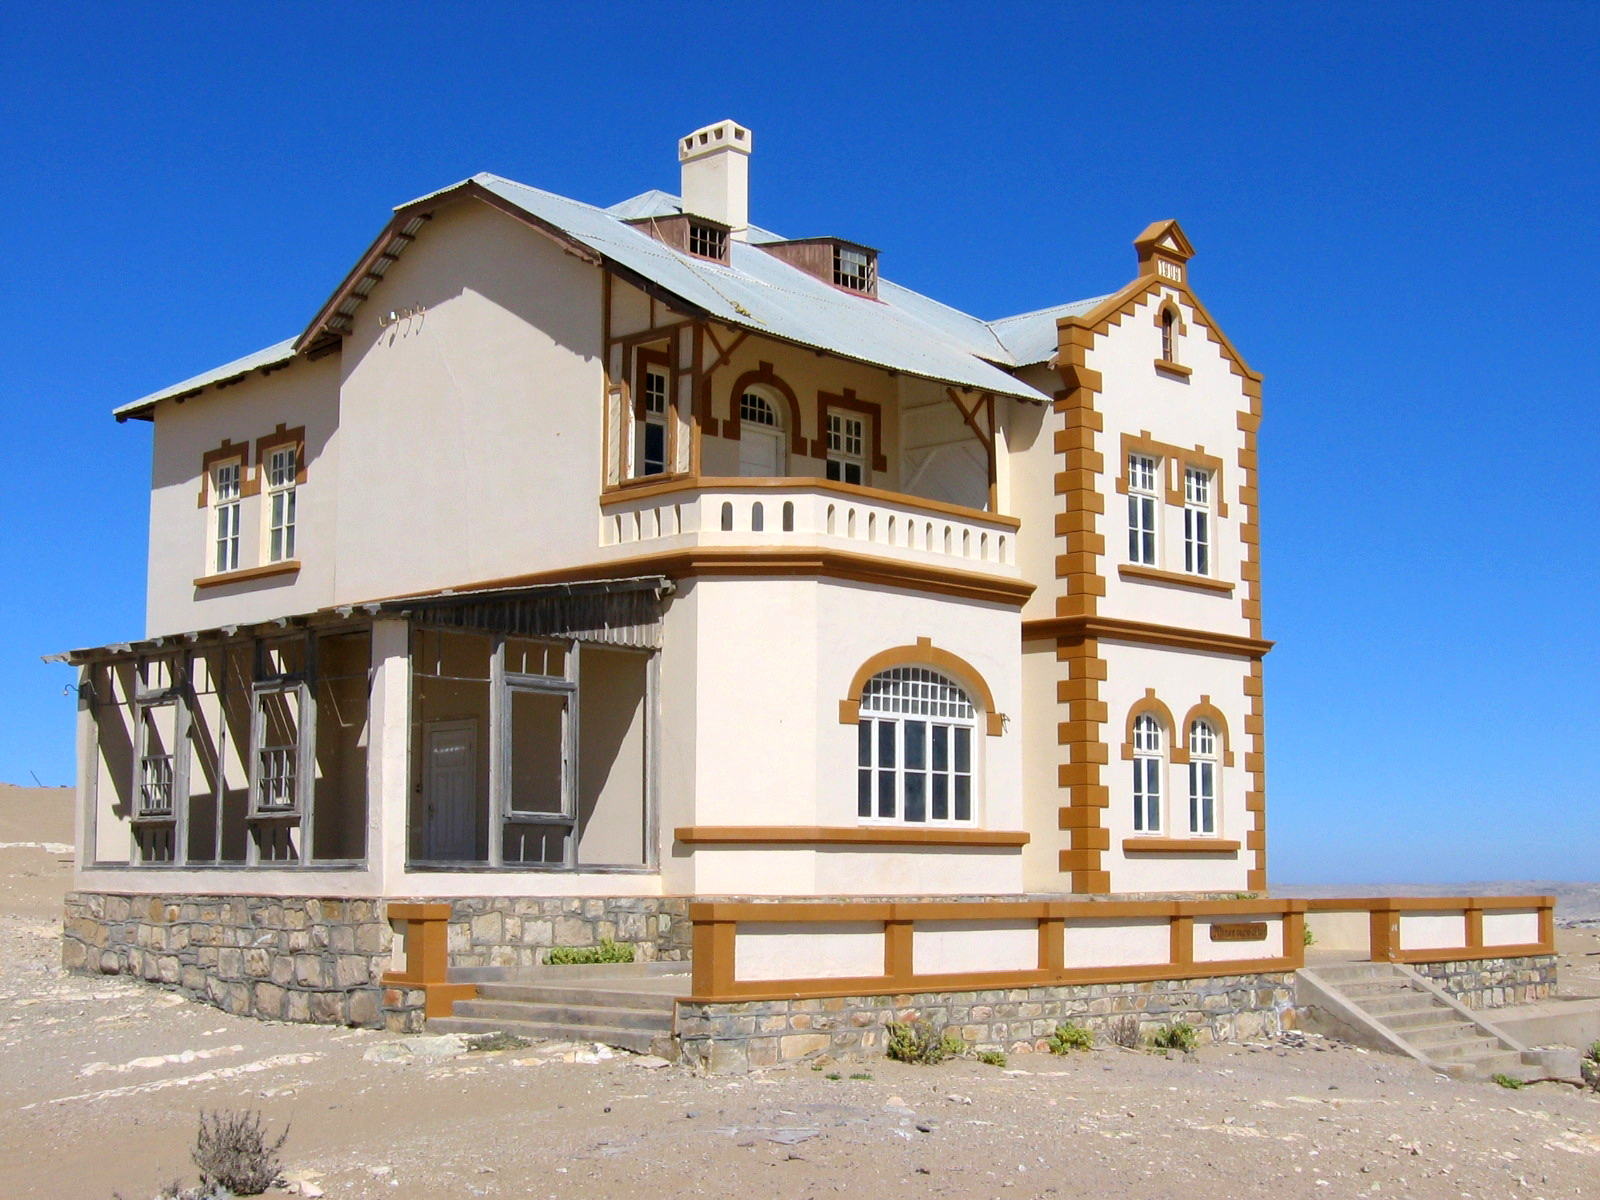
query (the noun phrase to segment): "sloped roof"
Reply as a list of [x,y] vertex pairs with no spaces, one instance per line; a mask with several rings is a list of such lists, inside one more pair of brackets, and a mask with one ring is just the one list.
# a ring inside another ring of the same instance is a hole
[[[653,189],[604,210],[485,172],[397,207],[396,214],[413,212],[432,201],[470,192],[526,216],[540,228],[680,299],[685,306],[723,323],[906,374],[956,386],[1043,402],[1051,398],[1016,379],[1009,369],[1049,360],[1056,352],[1055,318],[1090,311],[1103,296],[987,322],[880,277],[877,299],[843,291],[757,247],[785,238],[752,226],[745,241],[730,241],[730,263],[722,265],[682,253],[626,222],[682,212],[678,198]],[[334,304],[351,310],[363,296],[349,294],[356,271],[303,334],[116,408],[117,419],[147,414],[156,403],[289,361],[310,342]],[[374,249],[394,235],[386,232]]]

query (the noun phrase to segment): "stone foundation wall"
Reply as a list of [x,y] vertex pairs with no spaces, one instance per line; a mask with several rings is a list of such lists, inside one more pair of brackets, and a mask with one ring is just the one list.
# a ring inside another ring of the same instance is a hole
[[677,1005],[677,1026],[684,1062],[719,1073],[735,1073],[820,1054],[854,1058],[883,1054],[889,1022],[919,1018],[955,1030],[974,1049],[1045,1050],[1057,1024],[1073,1021],[1109,1038],[1111,1024],[1131,1015],[1144,1035],[1179,1019],[1195,1026],[1202,1041],[1222,1042],[1274,1034],[1293,1025],[1293,975],[1285,972],[1190,980],[1044,987],[904,995]]
[[[63,963],[67,969],[139,976],[236,1014],[279,1020],[376,1027],[385,1024],[386,997],[379,977],[390,968],[392,933],[379,900],[249,896],[137,895],[69,892],[65,904]],[[407,995],[397,992],[387,998],[398,1011],[407,1007]]]
[[634,946],[636,961],[688,961],[692,942],[687,898],[639,897],[553,898],[474,897],[453,899],[448,938],[449,963],[453,967],[531,967],[543,961],[545,949],[556,946],[595,946],[606,938]]
[[1469,1009],[1490,1009],[1545,1000],[1554,995],[1557,979],[1557,958],[1551,954],[1538,956],[1417,964],[1413,968],[1451,994]]

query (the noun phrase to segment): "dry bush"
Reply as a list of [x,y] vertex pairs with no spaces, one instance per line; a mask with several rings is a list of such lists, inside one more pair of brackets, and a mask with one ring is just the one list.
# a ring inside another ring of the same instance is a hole
[[1142,1040],[1139,1021],[1133,1015],[1125,1015],[1110,1022],[1108,1029],[1108,1038],[1113,1044],[1123,1048],[1136,1049],[1141,1045]]
[[223,1189],[237,1196],[259,1196],[279,1180],[281,1169],[278,1154],[288,1136],[288,1126],[276,1141],[270,1141],[260,1113],[248,1110],[240,1112],[218,1110],[208,1114],[202,1109],[195,1147],[191,1156],[200,1173],[201,1188],[213,1191]]

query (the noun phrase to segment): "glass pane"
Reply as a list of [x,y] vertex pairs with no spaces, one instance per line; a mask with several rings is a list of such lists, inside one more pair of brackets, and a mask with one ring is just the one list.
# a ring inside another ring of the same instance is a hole
[[942,774],[935,774],[932,778],[932,820],[949,820],[949,780],[947,776]]
[[927,733],[927,725],[920,721],[908,721],[904,728],[905,745],[904,750],[904,766],[909,770],[921,770],[925,768],[925,757]]
[[511,760],[507,809],[512,812],[556,814],[564,812],[563,773],[563,732],[566,703],[565,694],[512,689],[510,693],[510,738]]
[[925,800],[926,786],[926,777],[921,771],[909,772],[905,775],[905,804],[904,819],[909,822],[924,822],[926,818]]
[[879,794],[878,817],[891,818],[895,815],[896,808],[895,799],[895,771],[890,770],[878,772],[879,786]]
[[948,767],[948,747],[950,727],[941,725],[935,725],[932,730],[932,766],[935,771],[946,771]]
[[858,769],[858,816],[865,818],[872,816],[872,770],[868,769]]
[[504,827],[502,843],[503,861],[507,864],[546,865],[561,865],[565,862],[567,841],[570,832],[565,826],[528,825],[507,822]]
[[955,743],[955,771],[962,773],[970,773],[971,769],[970,754],[971,730],[965,727],[956,727],[954,731]]
[[954,819],[961,821],[968,821],[972,817],[971,794],[971,779],[966,776],[958,776],[953,780],[955,792]]
[[872,756],[871,747],[873,722],[871,720],[861,719],[858,725],[858,766],[867,767],[872,766]]
[[879,741],[878,756],[878,766],[893,768],[896,764],[896,736],[898,727],[896,723],[891,721],[880,721],[878,725],[878,737]]

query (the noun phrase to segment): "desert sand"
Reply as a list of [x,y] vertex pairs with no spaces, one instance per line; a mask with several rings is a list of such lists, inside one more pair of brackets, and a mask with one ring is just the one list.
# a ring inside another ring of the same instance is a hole
[[[274,1129],[291,1126],[282,1157],[293,1186],[305,1194],[355,1198],[724,1196],[1111,1197],[1225,1200],[1235,1197],[1556,1198],[1600,1195],[1600,1095],[1553,1082],[1516,1091],[1443,1079],[1412,1062],[1302,1036],[1169,1056],[1107,1048],[1066,1056],[1014,1055],[1004,1070],[967,1060],[923,1068],[878,1061],[783,1068],[736,1079],[705,1077],[624,1054],[538,1044],[505,1051],[373,1062],[396,1037],[376,1032],[265,1023],[234,1017],[129,979],[65,975],[59,967],[59,898],[68,885],[69,802],[64,792],[0,787],[0,843],[0,863],[0,1196],[144,1200],[173,1179],[195,1182],[188,1156],[200,1109],[259,1108]],[[1600,942],[1592,930],[1563,930],[1564,972],[1577,992],[1600,992]]]

